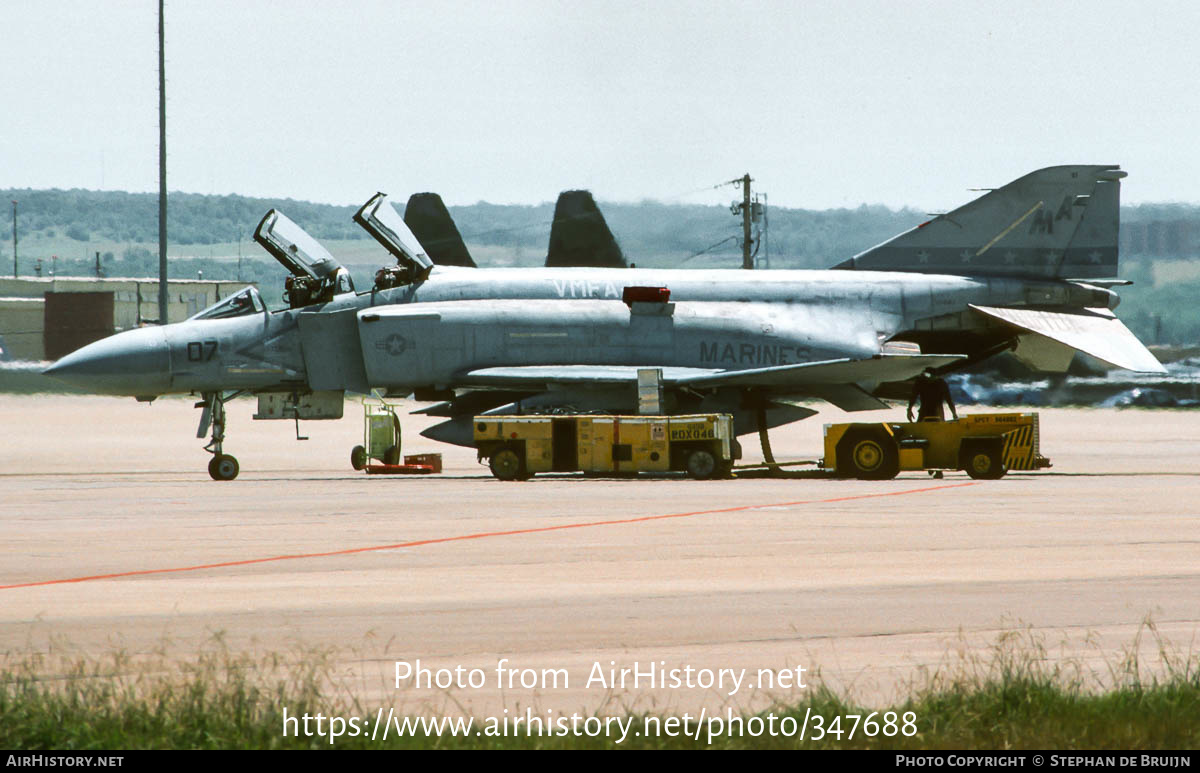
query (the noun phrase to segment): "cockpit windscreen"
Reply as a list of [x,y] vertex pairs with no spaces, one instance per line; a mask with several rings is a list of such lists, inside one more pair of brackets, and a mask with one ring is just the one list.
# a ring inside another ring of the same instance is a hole
[[252,287],[247,287],[239,292],[220,301],[195,315],[190,319],[219,319],[235,317],[265,312],[265,305],[258,290]]

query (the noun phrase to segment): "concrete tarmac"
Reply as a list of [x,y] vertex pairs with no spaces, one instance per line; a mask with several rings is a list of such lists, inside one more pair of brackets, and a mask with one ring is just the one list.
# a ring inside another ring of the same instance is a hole
[[[1200,612],[1200,411],[1042,410],[1042,450],[1055,467],[981,483],[951,472],[942,481],[912,472],[882,483],[806,478],[697,482],[679,478],[611,480],[545,475],[520,484],[495,481],[469,450],[436,444],[416,434],[430,419],[405,416],[405,453],[443,452],[445,474],[426,477],[366,476],[349,468],[349,449],[362,440],[362,412],[351,402],[342,421],[301,423],[309,441],[296,442],[291,422],[252,422],[253,401],[232,402],[226,449],[241,461],[242,475],[234,482],[210,481],[191,399],[162,399],[151,405],[100,397],[0,395],[0,650],[17,659],[45,651],[97,657],[119,650],[136,658],[162,653],[181,662],[212,647],[282,655],[284,672],[317,657],[330,667],[337,694],[371,714],[380,706],[416,713],[621,713],[626,709],[684,712],[755,709],[799,697],[820,680],[874,706],[903,695],[934,673],[986,669],[998,647],[1013,646],[1103,684],[1140,645],[1140,669],[1163,669],[1158,650],[1194,657]],[[771,432],[777,459],[819,457],[822,424],[851,418],[823,405],[821,416]],[[395,678],[419,660],[433,685]],[[898,419],[898,410],[854,415],[851,420]],[[759,458],[756,437],[742,438],[749,460]]]

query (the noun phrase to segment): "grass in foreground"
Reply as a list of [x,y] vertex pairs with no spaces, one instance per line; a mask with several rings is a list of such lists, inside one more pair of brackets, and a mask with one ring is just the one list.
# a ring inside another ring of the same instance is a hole
[[[1159,665],[1150,676],[1138,659],[1140,639],[1105,676],[1088,673],[1080,661],[1051,661],[1031,635],[1003,636],[986,659],[966,657],[926,678],[903,702],[883,709],[859,707],[825,687],[813,688],[810,700],[757,714],[741,714],[743,733],[721,733],[709,744],[707,722],[695,740],[696,726],[677,725],[677,737],[630,736],[620,745],[612,738],[474,735],[484,724],[477,718],[468,737],[422,733],[372,744],[367,719],[374,719],[376,707],[363,707],[351,698],[329,698],[342,692],[331,685],[328,661],[306,654],[304,661],[312,664],[285,680],[263,677],[293,668],[277,656],[236,656],[224,651],[204,654],[167,675],[149,675],[119,654],[100,662],[79,661],[48,678],[46,658],[34,656],[0,665],[0,749],[264,748],[674,748],[1103,749],[1183,749],[1200,747],[1200,658],[1179,656],[1158,645]],[[283,736],[285,708],[288,716],[317,715],[360,718],[366,731],[358,737],[344,735],[331,745],[327,737]],[[884,711],[896,711],[899,726],[906,711],[917,715],[917,734],[867,737],[862,728],[850,739],[848,714],[868,715],[875,711],[874,721],[882,728]],[[749,732],[771,712],[777,726],[799,727],[806,715],[822,715],[828,728],[834,716],[842,716],[842,734],[829,733],[817,741],[811,721],[807,740]],[[647,714],[628,715],[634,732],[646,728]]]

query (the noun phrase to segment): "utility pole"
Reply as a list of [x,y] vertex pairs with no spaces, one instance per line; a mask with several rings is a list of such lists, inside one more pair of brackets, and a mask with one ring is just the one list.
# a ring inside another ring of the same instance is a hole
[[741,184],[743,191],[743,198],[741,203],[734,201],[731,205],[731,212],[736,215],[740,213],[742,217],[742,235],[743,269],[753,269],[754,265],[751,247],[753,240],[751,236],[751,227],[753,216],[750,187],[752,179],[748,173],[741,177],[727,182],[721,185],[736,185]]
[[12,229],[14,260],[14,278],[18,278],[18,264],[17,249],[18,245],[17,222],[17,200],[12,200],[13,214],[13,225]]
[[766,269],[770,270],[769,249],[769,222],[767,216],[767,195],[764,191],[762,195],[762,203],[760,205],[756,196],[754,206],[756,209],[755,215],[762,218],[763,226],[760,232],[760,246],[763,252],[762,266]]
[[167,194],[166,171],[166,141],[165,54],[164,0],[159,0],[158,34],[159,38],[159,125],[160,129],[159,164],[160,171],[159,180],[159,324],[168,324],[167,248]]
[[754,269],[751,251],[751,221],[752,217],[750,188],[751,178],[747,172],[741,180],[743,187],[743,203],[742,207],[743,225],[743,269]]

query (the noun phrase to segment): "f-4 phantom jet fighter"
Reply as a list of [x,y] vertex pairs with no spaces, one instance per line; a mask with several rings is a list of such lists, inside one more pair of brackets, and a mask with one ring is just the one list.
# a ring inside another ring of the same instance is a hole
[[370,199],[354,218],[391,252],[397,264],[379,272],[374,287],[356,292],[333,256],[278,211],[266,214],[254,237],[290,270],[286,309],[271,312],[251,287],[181,323],[125,331],[60,359],[46,373],[97,392],[149,399],[170,392],[202,395],[201,438],[212,428],[210,473],[215,480],[236,477],[238,462],[224,452],[224,402],[243,393],[276,394],[296,418],[340,415],[344,393],[379,390],[435,403],[422,412],[447,419],[425,431],[435,439],[470,446],[473,415],[524,412],[637,412],[638,369],[659,370],[663,413],[730,412],[739,434],[775,427],[816,413],[791,401],[818,398],[850,411],[887,408],[880,396],[907,397],[907,382],[929,368],[942,374],[1008,350],[1037,369],[1063,371],[1077,350],[1130,371],[1163,372],[1155,358],[1115,316],[1120,179],[1126,175],[1115,165],[1072,165],[1037,170],[826,270],[689,270],[560,267],[495,269],[439,265],[382,193]]

